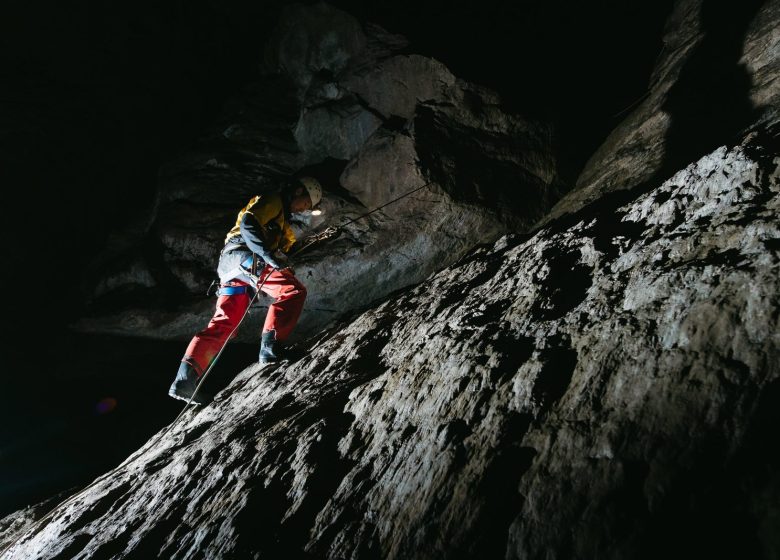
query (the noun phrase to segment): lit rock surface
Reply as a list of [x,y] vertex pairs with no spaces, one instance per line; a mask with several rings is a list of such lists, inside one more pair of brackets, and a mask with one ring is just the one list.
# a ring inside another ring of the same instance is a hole
[[31,505],[10,514],[0,520],[0,551],[4,550],[11,545],[27,530],[44,517],[51,510],[71,494],[78,489],[74,488],[47,499],[37,504]]
[[735,4],[689,0],[677,1],[665,27],[662,48],[646,94],[591,157],[577,180],[576,188],[558,202],[546,220],[576,211],[607,193],[634,187],[644,182],[656,183],[666,179],[679,169],[722,144],[734,142],[747,130],[774,127],[780,120],[780,0],[749,0]]
[[780,454],[775,445],[780,406],[780,183],[777,155],[755,144],[711,153],[643,195],[601,200],[599,208],[555,222],[530,237],[507,236],[310,342],[307,356],[287,366],[246,369],[208,407],[190,412],[165,436],[158,434],[110,475],[99,479],[3,556],[3,560],[71,558],[558,558],[779,557]]
[[[561,194],[549,126],[505,112],[496,93],[457,78],[439,61],[416,55],[398,54],[407,41],[323,3],[308,6],[298,5],[286,9],[266,48],[262,79],[236,95],[225,109],[222,117],[194,148],[161,168],[158,201],[135,229],[118,235],[109,251],[97,259],[87,276],[95,280],[90,290],[94,313],[76,326],[85,331],[168,339],[188,337],[205,326],[213,311],[214,299],[203,296],[214,276],[219,252],[238,212],[253,195],[277,189],[287,175],[302,171],[317,176],[326,187],[323,218],[302,217],[296,227],[300,237],[343,223],[429,182],[428,188],[348,227],[336,240],[293,261],[308,290],[308,298],[296,336],[311,334],[338,317],[419,280],[455,261],[476,244],[493,241],[508,231],[526,231],[549,210]],[[260,311],[249,315],[238,336],[256,341],[268,300],[260,299]]]

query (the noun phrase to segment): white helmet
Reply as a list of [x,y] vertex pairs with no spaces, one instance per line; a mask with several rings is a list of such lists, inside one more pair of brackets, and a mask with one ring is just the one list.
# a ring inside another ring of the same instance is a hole
[[312,207],[314,207],[321,201],[322,197],[322,188],[319,182],[315,178],[308,176],[297,179],[305,187],[311,199]]

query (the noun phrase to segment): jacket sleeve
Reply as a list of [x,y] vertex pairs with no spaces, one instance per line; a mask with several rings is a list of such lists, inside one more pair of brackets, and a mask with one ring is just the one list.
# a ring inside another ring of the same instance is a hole
[[286,253],[290,250],[296,241],[296,238],[289,224],[285,221],[284,226],[282,231],[283,239],[281,246],[282,250]]
[[266,257],[270,257],[270,251],[266,248],[263,236],[263,230],[256,218],[251,213],[247,212],[243,216],[240,223],[240,228],[241,234],[250,250],[266,260]]

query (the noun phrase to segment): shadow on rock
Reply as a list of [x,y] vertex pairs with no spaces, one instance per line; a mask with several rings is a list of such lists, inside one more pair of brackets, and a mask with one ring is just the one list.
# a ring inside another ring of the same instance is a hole
[[703,2],[701,15],[704,37],[701,43],[685,63],[676,82],[672,87],[662,108],[671,118],[671,125],[665,137],[666,151],[661,165],[654,179],[662,180],[724,143],[734,141],[738,134],[755,121],[759,111],[750,101],[751,78],[741,59],[744,42],[749,26],[762,4],[763,0],[750,0],[739,3]]

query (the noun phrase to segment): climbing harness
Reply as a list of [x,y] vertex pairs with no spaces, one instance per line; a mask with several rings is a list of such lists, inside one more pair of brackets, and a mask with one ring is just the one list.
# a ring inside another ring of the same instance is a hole
[[[258,256],[254,254],[249,258],[245,259],[238,267],[240,273],[250,278],[257,287],[253,296],[239,322],[226,339],[216,356],[201,377],[194,391],[186,405],[170,425],[166,428],[161,437],[165,436],[178,422],[190,405],[197,392],[216,363],[224,350],[227,344],[242,323],[273,270],[269,271],[267,275],[261,281],[258,275]],[[433,181],[429,182],[406,193],[364,214],[350,220],[338,226],[328,228],[322,232],[307,239],[307,243],[295,252],[293,256],[300,254],[303,250],[317,243],[337,236],[345,227],[378,211],[430,185]],[[232,295],[246,293],[248,286],[220,286],[217,292],[218,295]]]
[[[177,423],[192,403],[195,396],[208,375],[212,370],[227,345],[244,320],[266,281],[273,272],[273,268],[264,277],[255,290],[254,294],[242,316],[235,328],[231,331],[217,354],[201,377],[186,405],[170,425],[162,433],[161,438],[165,436]],[[244,288],[243,292],[237,291],[234,293],[246,293],[248,286],[227,286],[219,288],[222,290],[230,290]],[[234,295],[231,293],[227,293],[223,295]]]
[[291,256],[296,256],[313,245],[336,237],[349,225],[370,215],[426,187],[432,184],[435,181],[429,181],[423,185],[412,190],[374,209],[368,212],[350,220],[338,226],[332,226],[317,234],[307,237],[303,246],[295,251]]
[[[257,274],[258,264],[257,258],[254,254],[252,259],[246,259],[239,267],[240,272],[250,278],[257,287],[253,296],[239,322],[226,339],[220,350],[201,377],[193,393],[185,406],[172,423],[167,426],[160,435],[158,439],[163,439],[177,424],[192,403],[193,399],[223,352],[227,344],[244,320],[266,281],[270,276],[272,269],[261,281]],[[433,180],[368,212],[337,226],[332,226],[319,233],[306,238],[306,243],[299,249],[294,252],[291,256],[297,255],[312,245],[335,237],[341,233],[345,227],[378,211],[430,185]],[[112,476],[121,469],[123,463],[103,475],[53,508],[30,528],[10,544],[0,554],[0,558],[22,541],[28,535],[33,534],[60,509],[68,506],[85,493],[91,486]],[[248,292],[249,286],[219,286],[216,295],[234,295]],[[210,295],[217,281],[215,279],[206,291]]]
[[249,286],[244,285],[242,286],[229,286],[221,286],[216,292],[216,296],[228,296],[244,294],[249,290]]

